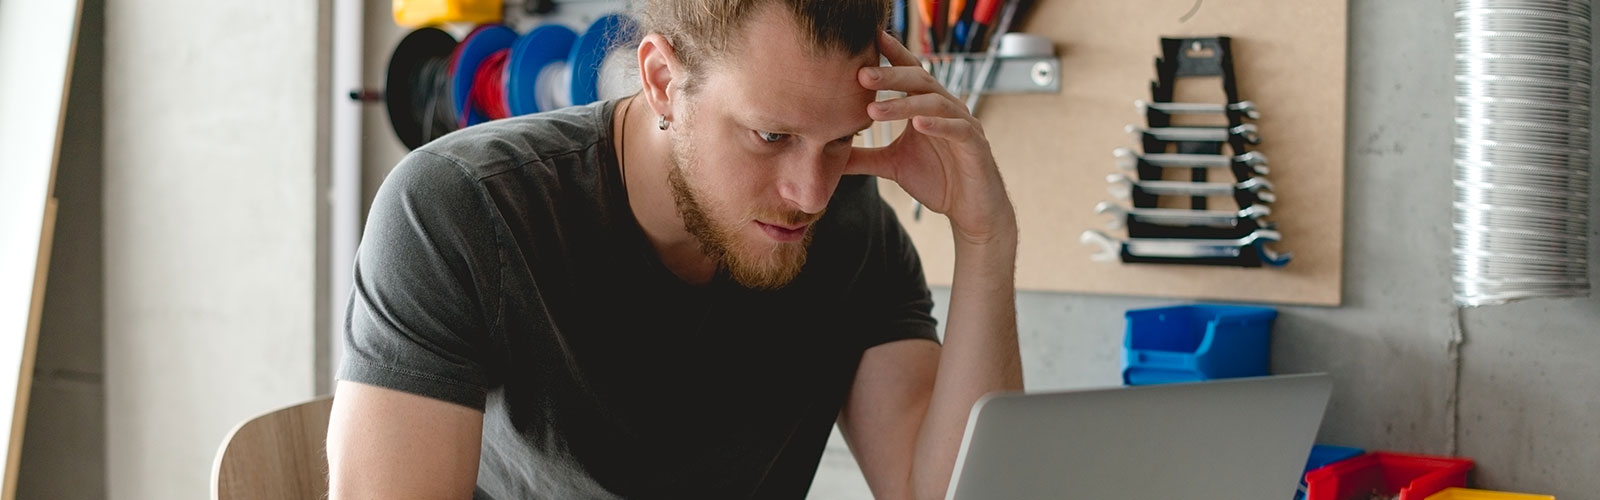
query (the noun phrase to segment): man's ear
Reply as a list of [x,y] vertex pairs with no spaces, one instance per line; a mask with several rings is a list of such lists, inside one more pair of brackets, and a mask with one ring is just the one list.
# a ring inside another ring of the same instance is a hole
[[673,119],[671,101],[674,83],[681,85],[687,75],[676,55],[674,47],[664,36],[658,33],[651,33],[643,38],[638,49],[638,65],[642,82],[641,93],[656,115],[664,116],[669,120]]

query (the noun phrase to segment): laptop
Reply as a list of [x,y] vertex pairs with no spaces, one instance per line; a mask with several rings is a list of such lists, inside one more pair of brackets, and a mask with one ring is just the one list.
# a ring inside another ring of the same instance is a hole
[[1331,378],[1325,373],[1049,393],[993,395],[981,399],[972,409],[946,500],[1287,500],[1293,498],[1331,393]]

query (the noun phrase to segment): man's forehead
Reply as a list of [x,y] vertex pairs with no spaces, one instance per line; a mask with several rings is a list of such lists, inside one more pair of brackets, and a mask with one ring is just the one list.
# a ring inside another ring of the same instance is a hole
[[752,126],[760,125],[794,133],[823,135],[855,133],[854,126],[868,124],[866,105],[876,99],[876,92],[862,87],[857,77],[863,66],[877,66],[879,59],[875,46],[855,54],[820,47],[802,32],[791,15],[782,9],[768,6],[746,23],[733,47],[708,68],[707,83],[701,90],[705,97],[722,100],[730,113]]
[[876,92],[860,85],[857,75],[863,64],[858,59],[836,56],[825,62],[821,56],[809,61],[793,61],[786,65],[771,59],[744,57],[744,61],[730,60],[713,78],[722,79],[722,85],[713,85],[703,90],[723,93],[738,108],[751,115],[785,119],[791,127],[841,127],[841,120],[852,122],[866,120],[865,106],[876,99]]
[[870,122],[866,112],[866,105],[876,99],[876,92],[857,86],[853,89],[823,88],[801,81],[779,79],[771,85],[739,85],[726,95],[730,110],[753,126],[759,125],[773,131],[809,134],[829,134],[840,135],[852,133]]
[[861,86],[857,77],[860,67],[877,66],[878,60],[874,53],[852,55],[829,52],[816,53],[796,50],[792,47],[777,47],[773,46],[731,53],[719,66],[721,71],[751,85],[769,85],[792,92],[819,93],[818,97],[854,94],[868,91]]

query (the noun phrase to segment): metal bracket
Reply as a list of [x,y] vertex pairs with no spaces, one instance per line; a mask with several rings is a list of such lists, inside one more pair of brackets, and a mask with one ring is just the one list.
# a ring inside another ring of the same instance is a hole
[[[1055,93],[1060,91],[1061,83],[1060,70],[1062,61],[1054,56],[1042,57],[1002,57],[995,60],[993,72],[984,84],[988,87],[979,93],[986,95],[1043,93]],[[960,95],[968,94],[979,83],[985,54],[951,54],[924,59],[924,66],[937,76],[953,94]]]

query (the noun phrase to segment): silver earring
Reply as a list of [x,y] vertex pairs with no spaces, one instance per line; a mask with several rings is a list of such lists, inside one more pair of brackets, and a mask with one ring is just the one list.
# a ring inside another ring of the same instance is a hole
[[657,125],[660,130],[668,130],[670,123],[664,115],[659,115]]

